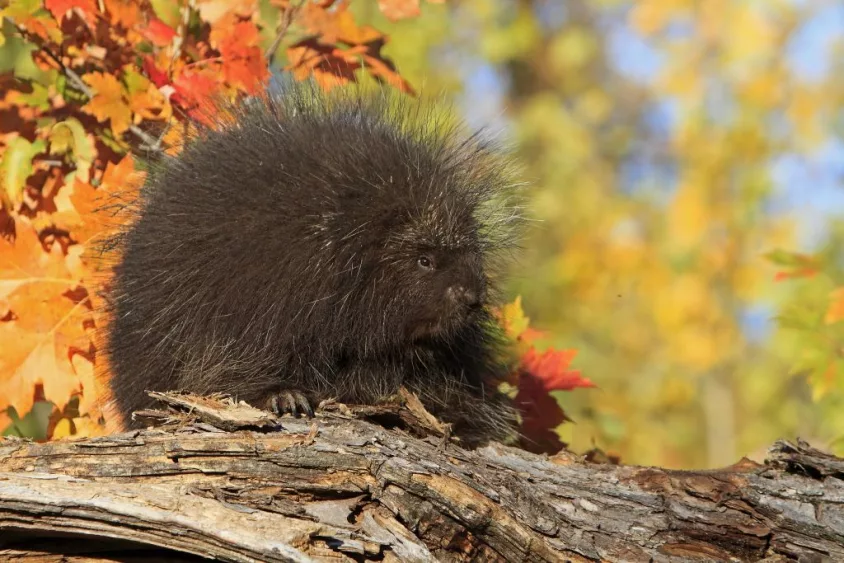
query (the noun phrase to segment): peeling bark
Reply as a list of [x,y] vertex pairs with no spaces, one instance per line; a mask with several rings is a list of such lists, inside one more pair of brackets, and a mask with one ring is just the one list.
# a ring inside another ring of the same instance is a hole
[[635,561],[844,561],[844,461],[799,443],[776,442],[764,466],[746,460],[719,471],[681,471],[588,463],[568,453],[546,458],[498,444],[467,452],[441,436],[416,437],[443,431],[421,417],[368,407],[367,416],[395,422],[400,427],[391,429],[344,415],[345,408],[328,409],[314,420],[266,417],[241,404],[238,415],[229,407],[223,423],[212,402],[191,404],[192,416],[146,412],[149,419],[169,419],[168,426],[100,438],[39,444],[13,439],[0,440],[0,561],[191,561],[204,557],[228,561]]

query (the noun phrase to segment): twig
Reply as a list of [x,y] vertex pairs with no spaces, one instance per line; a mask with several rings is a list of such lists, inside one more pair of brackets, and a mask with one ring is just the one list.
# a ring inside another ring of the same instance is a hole
[[184,43],[188,25],[190,20],[190,12],[195,9],[195,0],[187,0],[182,8],[181,13],[182,18],[179,24],[177,34],[174,36],[172,46],[173,53],[171,59],[171,68],[180,55]]
[[[15,22],[10,17],[3,17],[4,21],[8,21],[21,35],[33,41],[37,46],[39,50],[50,58],[54,62],[73,85],[77,89],[90,100],[96,95],[96,92],[90,88],[78,74],[70,68],[63,64],[60,58],[49,49],[38,41],[33,39],[31,34],[22,26]],[[156,139],[132,123],[128,129],[146,145],[140,148],[157,153],[162,152],[160,139]]]
[[284,36],[288,30],[296,14],[301,8],[305,0],[300,0],[295,4],[289,4],[282,12],[276,36],[272,43],[265,53],[265,57],[267,61],[267,66],[271,67],[274,61],[277,50]]

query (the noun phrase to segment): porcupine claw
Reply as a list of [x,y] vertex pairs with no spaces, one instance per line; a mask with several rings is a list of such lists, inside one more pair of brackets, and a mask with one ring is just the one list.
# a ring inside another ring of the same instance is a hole
[[275,414],[280,416],[286,414],[290,414],[296,417],[303,414],[309,418],[314,417],[314,411],[308,398],[300,391],[293,389],[283,389],[273,393],[268,402],[268,408]]

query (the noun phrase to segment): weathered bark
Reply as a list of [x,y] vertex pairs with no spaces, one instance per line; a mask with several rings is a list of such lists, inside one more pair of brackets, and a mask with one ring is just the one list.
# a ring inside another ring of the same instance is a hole
[[[0,440],[0,560],[42,561],[125,560],[188,561],[200,556],[230,561],[302,561],[320,559],[359,561],[496,561],[844,561],[844,461],[799,443],[778,442],[764,466],[747,461],[719,471],[683,471],[587,463],[569,454],[545,457],[498,445],[469,452],[441,438],[418,439],[401,429],[390,429],[330,412],[313,420],[281,419],[282,429],[248,410],[228,415],[228,423],[199,411],[197,421],[94,439],[36,444],[18,440]],[[427,423],[415,428],[410,416],[402,425],[418,433]]]

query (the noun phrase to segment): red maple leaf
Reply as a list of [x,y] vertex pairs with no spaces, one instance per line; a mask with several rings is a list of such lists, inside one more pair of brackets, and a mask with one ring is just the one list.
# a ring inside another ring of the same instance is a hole
[[515,403],[520,412],[522,419],[521,433],[523,447],[533,452],[554,454],[566,446],[553,429],[563,423],[570,420],[559,405],[556,399],[549,394],[550,391],[571,390],[580,387],[595,387],[594,383],[582,376],[579,370],[568,369],[576,354],[576,350],[556,350],[550,349],[540,354],[532,346],[521,360],[518,372],[518,392],[515,399]]
[[544,387],[540,379],[528,372],[519,374],[519,389],[515,399],[515,403],[521,414],[522,422],[520,430],[522,448],[535,453],[555,453],[566,447],[554,429],[562,423],[570,420],[565,414],[554,397],[550,395]]
[[148,78],[152,81],[154,85],[160,89],[162,87],[170,84],[170,80],[168,74],[157,67],[153,57],[149,56],[144,57],[142,65],[144,72]]
[[61,22],[64,16],[70,11],[77,8],[87,17],[87,16],[96,12],[97,8],[94,0],[45,0],[44,5],[52,14],[57,21]]
[[538,379],[546,391],[564,390],[569,391],[579,387],[595,387],[594,383],[582,376],[579,370],[572,370],[568,369],[577,352],[576,350],[558,350],[550,349],[540,354],[532,346],[521,359],[521,373],[529,373]]
[[185,69],[172,81],[175,92],[171,97],[171,102],[186,109],[191,116],[201,120],[208,118],[207,112],[211,105],[213,95],[220,87],[219,82],[205,73]]
[[176,35],[176,31],[162,21],[154,17],[150,19],[148,24],[141,29],[141,34],[154,45],[163,47],[169,45],[172,40]]

